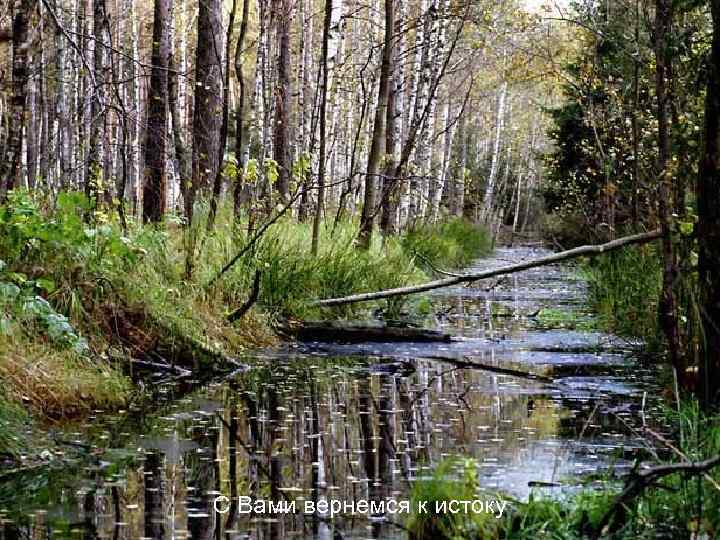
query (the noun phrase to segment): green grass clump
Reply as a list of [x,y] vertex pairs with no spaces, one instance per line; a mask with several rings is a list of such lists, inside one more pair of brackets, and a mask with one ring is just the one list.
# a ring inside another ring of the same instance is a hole
[[[349,223],[322,227],[318,255],[311,254],[311,226],[287,217],[274,224],[221,279],[213,282],[220,269],[251,240],[244,223],[236,221],[230,205],[221,205],[213,232],[205,232],[207,205],[201,201],[196,206],[194,223],[188,229],[177,216],[168,215],[163,224],[144,226],[132,221],[123,230],[113,209],[98,209],[80,193],[60,193],[55,201],[35,193],[15,189],[0,210],[0,297],[14,303],[0,315],[0,330],[29,323],[37,332],[17,332],[5,347],[13,362],[1,362],[0,378],[15,385],[15,394],[42,395],[46,386],[53,390],[53,383],[31,370],[26,360],[35,356],[44,360],[51,374],[56,367],[74,376],[81,385],[74,387],[60,378],[57,383],[58,399],[41,408],[48,416],[73,410],[68,398],[74,394],[81,410],[84,402],[101,406],[114,400],[101,389],[110,388],[122,395],[125,387],[113,377],[114,368],[105,357],[142,357],[158,348],[191,343],[229,355],[237,355],[248,347],[268,345],[276,341],[269,324],[278,317],[315,318],[362,317],[379,304],[361,304],[323,310],[309,306],[314,300],[408,285],[429,279],[415,253],[423,253],[440,266],[466,264],[489,247],[488,236],[479,228],[460,220],[418,230],[405,237],[384,239],[377,235],[367,251],[356,247],[357,224]],[[235,324],[227,321],[227,315],[247,301],[257,270],[261,272],[260,293],[257,306]],[[397,314],[404,300],[395,300],[378,305]],[[113,380],[92,391],[96,378]],[[88,374],[87,384],[82,384],[84,372]]]
[[[649,488],[632,511],[631,525],[627,528],[629,533],[628,538],[638,537],[655,538],[662,534],[675,538],[720,538],[720,467],[716,467],[704,475],[685,476],[676,474],[662,479],[661,488]],[[664,414],[675,430],[674,444],[678,451],[672,450],[668,459],[673,462],[702,461],[720,454],[720,414],[708,415],[700,411],[697,400],[683,402],[678,410],[667,409]]]
[[597,323],[592,316],[588,316],[577,312],[554,308],[543,308],[537,315],[537,320],[544,328],[562,328],[585,331],[589,331],[593,330],[597,327]]
[[67,349],[60,349],[40,340],[20,334],[0,342],[0,379],[5,387],[8,399],[13,403],[22,403],[40,416],[53,419],[65,419],[92,412],[96,409],[115,409],[126,404],[131,391],[130,381],[108,362],[101,358],[92,359]]
[[411,255],[418,255],[421,260],[420,263],[428,263],[434,266],[460,267],[467,265],[480,256],[489,252],[492,246],[492,241],[486,230],[464,219],[457,218],[442,224],[436,225],[424,225],[408,232],[401,238],[401,243],[406,252]]
[[[488,514],[456,514],[412,513],[406,524],[411,538],[441,540],[487,540],[492,539],[535,540],[539,538],[578,540],[593,537],[602,520],[615,503],[626,481],[612,479],[609,472],[602,487],[579,486],[576,491],[558,496],[539,496],[533,491],[526,503],[482,492],[477,479],[478,464],[472,459],[449,459],[440,463],[432,477],[416,481],[411,489],[411,510],[416,510],[418,501],[430,501],[428,508],[434,508],[435,501],[465,500],[499,498],[510,501],[501,520]],[[705,474],[687,475],[673,474],[648,487],[612,516],[599,537],[616,540],[667,538],[720,538],[720,467],[716,467]],[[701,412],[697,401],[686,401],[677,409],[663,409],[660,414],[673,431],[663,440],[653,440],[662,456],[662,462],[652,460],[644,465],[651,466],[676,462],[698,462],[720,455],[720,424],[718,414],[711,415]]]
[[6,396],[0,394],[0,458],[14,456],[23,451],[25,446],[23,437],[21,435],[24,427],[28,420],[27,412],[20,406]]
[[[499,499],[500,498],[480,491],[477,473],[478,463],[473,459],[447,459],[439,464],[431,478],[417,480],[413,483],[410,496],[411,513],[406,524],[410,538],[414,540],[473,539],[497,538],[502,530],[502,526],[510,512],[510,504],[505,506],[502,518],[498,518],[490,513],[482,512],[436,512],[436,504],[453,501],[467,501]],[[426,502],[427,512],[418,512],[420,502]]]
[[268,312],[275,315],[301,317],[343,317],[356,316],[368,307],[352,305],[324,312],[308,306],[309,301],[400,286],[421,281],[428,278],[415,264],[396,239],[386,239],[384,246],[380,238],[376,238],[368,251],[358,250],[355,245],[356,229],[352,224],[341,224],[333,230],[323,228],[320,240],[320,250],[316,257],[310,253],[311,226],[287,220],[277,225],[262,238],[254,251],[238,263],[223,281],[224,294],[239,298],[246,295],[256,269],[260,269],[262,273],[259,303]]
[[590,285],[590,300],[597,312],[600,325],[605,329],[619,335],[643,338],[650,346],[659,342],[658,307],[662,281],[662,271],[660,258],[654,247],[650,245],[623,249],[594,258],[585,263],[583,273]]
[[[529,501],[524,503],[503,495],[481,491],[478,480],[478,463],[473,459],[455,459],[442,461],[431,478],[415,481],[411,491],[411,514],[406,524],[411,539],[418,540],[487,540],[496,539],[535,540],[539,538],[568,539],[584,539],[589,526],[599,521],[613,496],[613,492],[582,491],[563,500],[531,497]],[[502,515],[485,512],[434,513],[435,503],[454,500],[506,501]],[[427,501],[428,513],[418,513],[416,510],[420,501]]]

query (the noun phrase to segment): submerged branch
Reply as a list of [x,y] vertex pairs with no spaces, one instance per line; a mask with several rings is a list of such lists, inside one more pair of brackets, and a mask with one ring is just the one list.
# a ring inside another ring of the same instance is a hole
[[542,375],[536,374],[530,372],[501,367],[458,358],[451,357],[437,356],[431,356],[421,357],[424,359],[439,361],[447,363],[461,369],[474,369],[491,372],[497,374],[510,376],[547,383],[554,383],[553,379]]

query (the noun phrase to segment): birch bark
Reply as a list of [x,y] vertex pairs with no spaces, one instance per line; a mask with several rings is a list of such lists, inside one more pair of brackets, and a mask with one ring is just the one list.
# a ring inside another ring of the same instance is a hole
[[502,137],[504,128],[505,108],[505,103],[507,91],[507,82],[503,82],[498,92],[496,112],[496,121],[494,137],[492,160],[489,174],[483,199],[482,209],[480,215],[481,221],[487,221],[490,217],[491,210],[494,200],[495,186],[498,173],[500,158]]

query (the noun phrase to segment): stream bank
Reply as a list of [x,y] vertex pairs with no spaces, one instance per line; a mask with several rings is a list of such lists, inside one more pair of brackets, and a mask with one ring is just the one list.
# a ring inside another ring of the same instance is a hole
[[[609,471],[618,476],[644,454],[647,445],[636,428],[652,420],[658,409],[655,373],[631,358],[638,345],[591,329],[593,316],[586,303],[586,287],[571,267],[555,266],[525,271],[498,283],[439,290],[428,296],[439,329],[456,336],[450,343],[291,343],[250,355],[253,369],[194,388],[185,381],[168,381],[154,387],[152,406],[141,405],[117,414],[97,414],[78,425],[52,433],[64,455],[47,455],[48,466],[4,479],[0,493],[5,534],[24,533],[60,537],[210,537],[226,533],[281,538],[296,534],[323,537],[328,523],[303,514],[281,516],[236,514],[232,520],[214,513],[212,503],[217,494],[244,494],[259,498],[365,500],[371,497],[407,497],[414,480],[427,477],[450,455],[475,458],[480,486],[489,492],[499,492],[509,499],[526,500],[532,491],[572,494],[581,485],[605,485]],[[381,538],[404,537],[391,516],[342,515],[332,525],[342,537],[371,536]],[[450,365],[432,356],[457,357],[538,374],[544,380],[532,380]],[[518,247],[498,249],[491,258],[475,263],[483,268],[536,257],[544,250]]]

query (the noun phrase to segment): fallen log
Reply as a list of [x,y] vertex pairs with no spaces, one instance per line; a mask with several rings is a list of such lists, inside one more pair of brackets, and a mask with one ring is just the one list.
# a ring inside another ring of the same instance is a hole
[[384,324],[359,324],[331,321],[294,321],[281,325],[280,330],[284,333],[291,336],[300,341],[340,342],[345,343],[376,342],[450,342],[453,337],[449,334],[435,330],[412,327],[389,326]]
[[312,302],[311,306],[318,306],[327,307],[413,294],[464,283],[472,282],[497,276],[509,274],[532,268],[548,265],[583,256],[595,256],[627,246],[648,243],[659,238],[661,234],[660,229],[651,232],[638,234],[617,239],[604,244],[583,246],[535,259],[511,265],[480,272],[454,276],[414,286],[403,287],[373,292],[357,294],[344,297],[320,300]]

